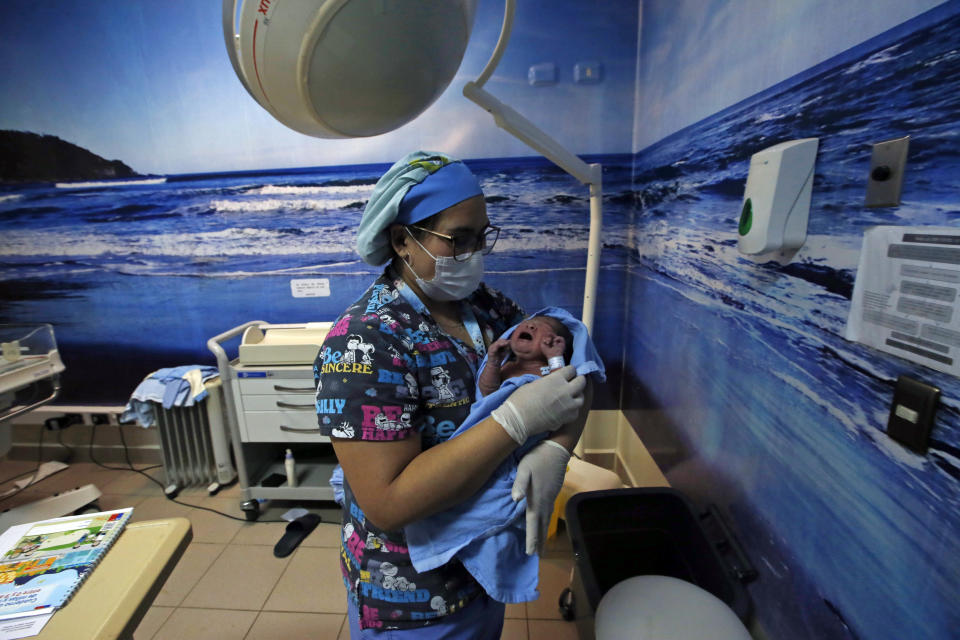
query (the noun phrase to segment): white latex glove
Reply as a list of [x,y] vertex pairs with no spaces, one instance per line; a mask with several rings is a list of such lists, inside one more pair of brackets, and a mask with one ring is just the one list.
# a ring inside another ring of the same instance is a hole
[[584,400],[585,376],[577,376],[575,366],[569,365],[546,376],[523,385],[511,394],[491,415],[518,444],[522,445],[530,435],[554,430],[576,418]]
[[555,502],[562,486],[570,454],[563,446],[553,440],[545,440],[531,449],[520,461],[511,494],[515,502],[526,496],[526,555],[533,555],[541,552],[547,536],[550,521]]

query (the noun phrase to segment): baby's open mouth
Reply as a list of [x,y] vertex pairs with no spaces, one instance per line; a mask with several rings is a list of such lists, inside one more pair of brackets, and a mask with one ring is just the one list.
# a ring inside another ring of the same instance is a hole
[[519,340],[532,340],[532,334],[529,334],[531,333],[525,331],[521,331],[517,336]]

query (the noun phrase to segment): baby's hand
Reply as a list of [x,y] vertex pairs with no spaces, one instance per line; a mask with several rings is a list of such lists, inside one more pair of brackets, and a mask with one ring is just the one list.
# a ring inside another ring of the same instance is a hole
[[548,358],[559,356],[563,356],[566,347],[564,338],[556,335],[549,335],[542,340],[542,348],[544,356]]
[[509,340],[501,338],[492,343],[488,350],[488,367],[490,363],[494,363],[499,366],[510,352],[510,345]]

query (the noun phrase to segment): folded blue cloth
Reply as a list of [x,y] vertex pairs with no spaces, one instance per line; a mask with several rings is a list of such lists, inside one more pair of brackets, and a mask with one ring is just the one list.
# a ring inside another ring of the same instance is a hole
[[[525,517],[526,499],[514,503],[511,492],[520,458],[536,444],[546,438],[548,433],[529,440],[502,463],[481,490],[469,499],[450,509],[408,525],[404,530],[412,562],[417,571],[424,572],[441,566],[456,557],[483,587],[490,597],[500,602],[515,603],[537,599],[539,557],[525,554]],[[548,307],[533,314],[551,316],[563,322],[574,336],[574,350],[570,361],[581,375],[592,374],[597,382],[605,381],[605,369],[585,326],[562,308]],[[520,386],[539,377],[528,374],[504,380],[499,390],[475,402],[467,419],[451,437],[456,437],[484,419]],[[503,337],[509,337],[516,326],[504,333]],[[486,365],[486,357],[479,368]]]
[[219,374],[217,367],[196,365],[185,365],[176,367],[160,369],[150,374],[137,386],[119,419],[122,424],[135,421],[143,427],[151,427],[156,422],[154,404],[161,404],[165,410],[177,406],[190,406],[204,399],[209,394],[201,383]]
[[335,466],[330,478],[329,483],[334,493],[334,499],[336,503],[343,507],[345,503],[345,494],[343,486],[344,478],[342,467],[339,464]]

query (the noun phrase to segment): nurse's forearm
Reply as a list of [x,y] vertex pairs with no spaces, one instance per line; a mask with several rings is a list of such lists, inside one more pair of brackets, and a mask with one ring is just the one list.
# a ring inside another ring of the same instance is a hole
[[388,531],[399,529],[410,523],[451,507],[468,498],[481,488],[501,462],[516,448],[517,444],[493,418],[487,418],[460,435],[430,448],[413,458],[389,485],[378,515],[385,522],[374,522]]

